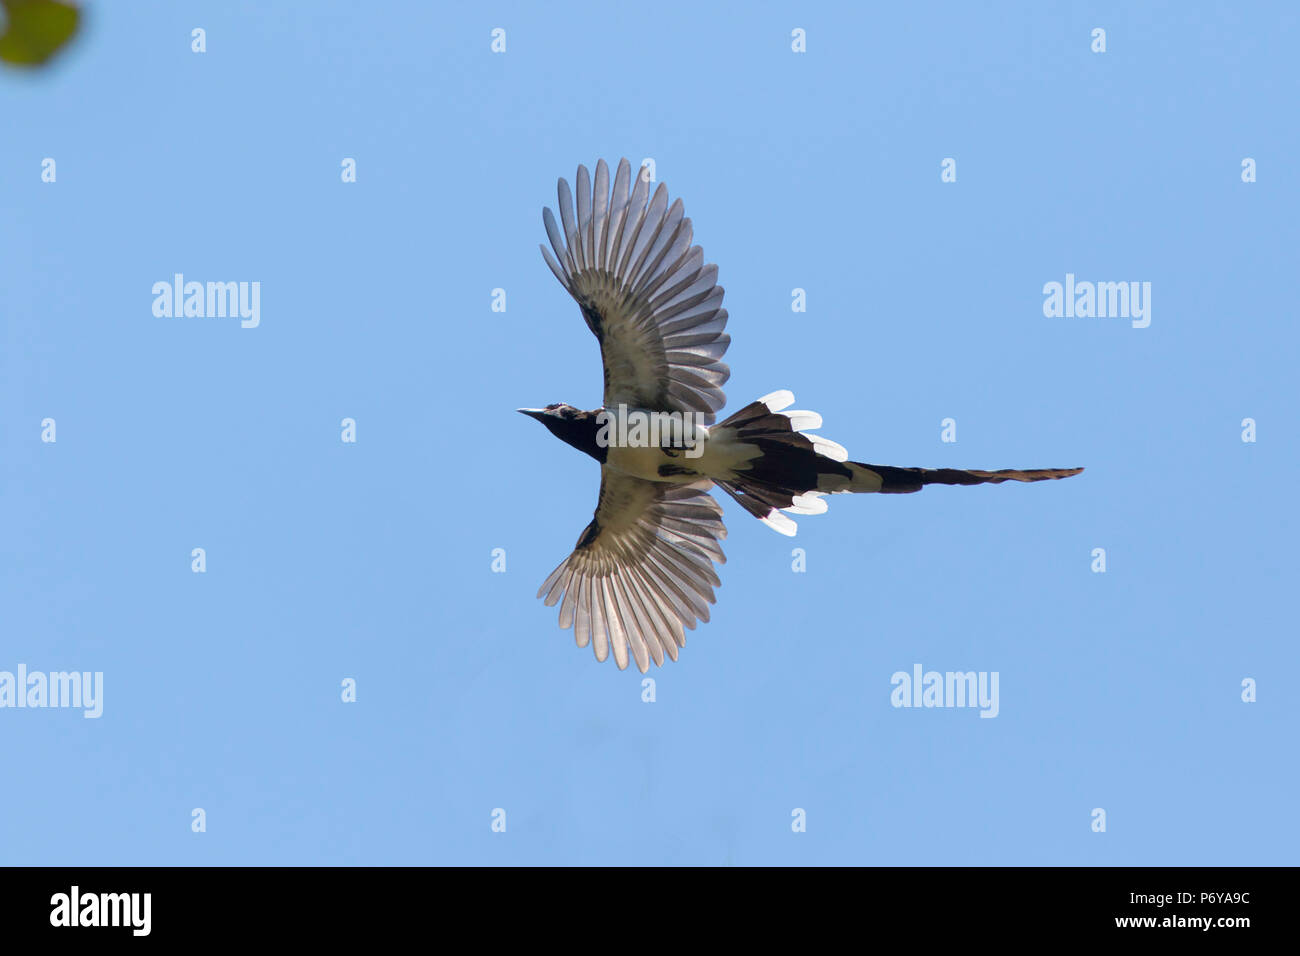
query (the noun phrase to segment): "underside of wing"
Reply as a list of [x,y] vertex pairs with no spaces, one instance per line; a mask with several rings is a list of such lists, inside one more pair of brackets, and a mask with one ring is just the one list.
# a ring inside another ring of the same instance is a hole
[[566,180],[558,180],[559,224],[549,208],[543,211],[544,222],[554,254],[543,245],[542,252],[551,270],[579,304],[586,322],[600,342],[604,367],[604,405],[699,413],[704,424],[711,424],[726,400],[722,389],[731,372],[721,360],[731,340],[724,332],[728,314],[722,307],[724,289],[717,285],[717,266],[704,263],[702,248],[691,245],[693,230],[680,198],[669,205],[666,187],[661,183],[650,197],[647,167],[633,178],[628,160],[619,161],[611,193],[608,167],[602,159],[597,165],[593,184],[587,168],[579,166],[576,179],[577,203]]
[[604,661],[612,648],[618,668],[625,669],[630,657],[644,674],[651,660],[661,666],[666,657],[675,661],[685,642],[684,630],[693,629],[697,620],[707,622],[719,581],[712,564],[726,562],[719,543],[726,535],[719,504],[707,493],[707,482],[689,485],[648,482],[602,467],[602,482],[596,515],[580,537],[574,550],[547,578],[537,593],[549,607],[562,601],[558,622],[562,628],[573,627],[578,647],[592,645],[597,660]]

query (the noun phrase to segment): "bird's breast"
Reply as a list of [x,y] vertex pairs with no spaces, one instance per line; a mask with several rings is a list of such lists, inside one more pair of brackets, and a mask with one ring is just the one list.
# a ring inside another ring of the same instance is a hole
[[698,480],[703,474],[698,469],[699,459],[687,457],[684,449],[678,448],[611,446],[607,449],[606,466],[628,475],[650,481],[677,483],[688,483]]

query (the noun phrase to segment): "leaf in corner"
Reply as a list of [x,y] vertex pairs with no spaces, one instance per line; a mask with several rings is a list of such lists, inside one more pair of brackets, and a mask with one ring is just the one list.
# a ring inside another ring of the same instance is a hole
[[32,66],[44,63],[74,35],[79,24],[80,12],[76,7],[58,0],[0,0],[5,19],[0,34],[0,60],[13,65]]

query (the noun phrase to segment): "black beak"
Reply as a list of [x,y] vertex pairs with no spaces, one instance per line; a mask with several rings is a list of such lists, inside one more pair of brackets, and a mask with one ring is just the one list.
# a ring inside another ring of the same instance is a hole
[[539,409],[519,408],[517,411],[537,420],[541,420],[545,415],[545,409]]

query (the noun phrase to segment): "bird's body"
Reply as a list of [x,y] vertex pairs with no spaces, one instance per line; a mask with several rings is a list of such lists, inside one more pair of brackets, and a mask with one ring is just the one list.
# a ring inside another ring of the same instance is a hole
[[627,446],[609,449],[606,463],[611,469],[632,477],[654,482],[686,484],[705,476],[708,463],[701,461],[686,461],[679,449],[656,446],[635,447]]
[[[704,478],[732,477],[736,470],[758,454],[756,447],[736,441],[731,433],[724,429],[711,434],[707,426],[698,425],[689,433],[690,447],[680,441],[674,444],[672,434],[664,427],[648,441],[621,441],[601,440],[599,415],[606,412],[611,423],[610,434],[612,438],[617,414],[603,409],[583,412],[570,406],[557,406],[565,410],[559,415],[560,426],[553,430],[558,437],[620,474],[649,481],[676,484],[688,484]],[[650,420],[657,413],[652,409],[625,409],[625,418]],[[520,410],[545,414],[549,409]]]
[[821,496],[839,493],[909,493],[929,484],[975,484],[1067,478],[1083,469],[976,470],[901,468],[852,462],[843,447],[811,432],[822,426],[815,412],[786,410],[795,397],[782,389],[749,404],[715,425],[730,369],[720,361],[729,343],[716,266],[705,265],[679,198],[670,208],[662,183],[651,198],[645,169],[631,186],[630,165],[622,159],[611,192],[607,165],[597,163],[594,189],[586,167],[578,167],[576,212],[567,181],[559,180],[560,224],[548,208],[543,217],[554,254],[542,247],[548,265],[577,302],[588,325],[600,342],[605,374],[604,406],[587,412],[559,402],[542,409],[519,409],[545,424],[554,435],[600,462],[602,479],[597,511],[570,554],[538,590],[549,606],[561,602],[560,626],[574,628],[578,646],[592,644],[599,661],[612,651],[621,670],[632,658],[642,672],[677,656],[696,620],[707,621],[718,579],[712,565],[726,562],[719,543],[726,534],[718,504],[707,492],[717,486],[774,530],[792,536],[797,528],[788,514],[817,514],[828,510]]

